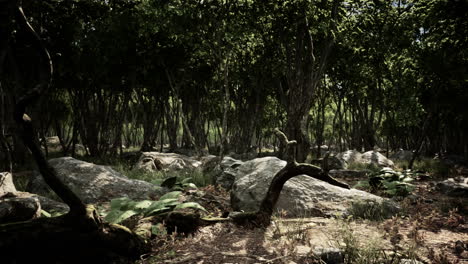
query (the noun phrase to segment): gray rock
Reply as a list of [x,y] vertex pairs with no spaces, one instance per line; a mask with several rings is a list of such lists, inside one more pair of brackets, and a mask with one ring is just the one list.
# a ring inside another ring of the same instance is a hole
[[329,248],[315,247],[312,252],[313,252],[314,256],[315,256],[324,262],[328,264],[340,264],[344,263],[344,254],[340,249],[334,248]]
[[13,182],[12,174],[8,172],[3,172],[1,173],[0,174],[0,197],[7,193],[13,193],[17,191]]
[[199,158],[199,160],[202,164],[201,167],[201,171],[205,173],[209,173],[213,171],[219,163],[220,161],[220,157],[213,155],[207,155]]
[[468,184],[464,183],[464,181],[460,182],[457,182],[452,178],[447,179],[447,180],[440,182],[436,184],[436,189],[441,192],[449,196],[454,197],[458,197],[467,198],[468,196]]
[[34,197],[38,199],[42,209],[50,213],[53,212],[65,213],[69,211],[69,207],[65,203],[59,202],[49,198],[34,194],[31,194],[31,197]]
[[400,149],[390,157],[392,160],[409,161],[412,159],[413,153],[412,151]]
[[380,167],[393,167],[394,165],[393,161],[387,158],[379,152],[375,151],[370,151],[363,153],[361,156],[362,163],[367,164],[372,164],[376,165]]
[[344,161],[335,156],[329,155],[331,156],[326,157],[326,161],[328,165],[328,169],[333,170],[338,170],[345,169],[346,165]]
[[[58,136],[54,136],[50,137],[46,137],[46,142],[48,150],[49,151],[56,151],[54,152],[62,151],[63,149]],[[86,148],[81,144],[76,144],[75,147],[75,151],[76,153],[85,154],[86,152]],[[43,145],[41,145],[41,148],[44,149]]]
[[329,175],[335,178],[344,178],[361,179],[366,177],[368,172],[369,171],[364,170],[360,171],[361,170],[330,170],[329,173]]
[[245,162],[238,160],[234,159],[230,157],[224,157],[222,161],[216,166],[213,172],[213,174],[215,178],[215,183],[220,186],[227,190],[230,190],[236,178],[236,176],[238,169]]
[[375,151],[369,151],[362,154],[355,150],[349,150],[344,152],[343,152],[336,155],[337,158],[345,163],[344,169],[348,168],[349,165],[354,163],[359,164],[373,164],[380,167],[394,167],[394,162],[387,158],[379,152]]
[[147,171],[156,171],[160,170],[167,171],[176,171],[185,170],[189,171],[194,169],[201,168],[202,162],[190,157],[184,155],[173,153],[147,152],[143,152],[139,160],[135,166],[135,169],[139,169]]
[[[351,207],[352,203],[367,201],[382,202],[383,198],[355,189],[347,190],[310,177],[305,175],[300,175],[289,180],[284,186],[277,204],[276,210],[283,210],[287,212],[288,216],[333,216],[337,214],[345,214],[347,210]],[[286,162],[275,157],[264,157],[255,159],[244,163],[238,169],[231,193],[231,205],[234,210],[239,211],[256,211],[264,198],[271,182],[276,173],[286,165]]]
[[40,204],[40,208],[50,213],[50,212],[54,212],[65,213],[69,211],[69,206],[64,203],[42,196],[35,194],[27,192],[18,192],[14,193],[9,193],[8,196],[9,198],[14,197],[20,199],[20,198],[27,199],[29,198],[38,200]]
[[347,168],[349,164],[354,163],[362,163],[361,157],[362,155],[361,153],[355,150],[348,150],[337,154],[336,157],[341,160],[344,164],[343,170]]
[[[69,157],[50,159],[49,163],[56,171],[59,178],[67,185],[86,203],[92,203],[105,202],[118,197],[128,197],[137,200],[151,199],[162,195],[163,189],[145,181],[130,179],[119,173],[108,166],[97,165],[79,160]],[[42,191],[47,188],[41,176],[35,178],[30,184],[32,192],[43,195]]]
[[37,194],[43,195],[47,195],[52,192],[53,192],[50,188],[44,181],[42,176],[38,171],[34,171],[33,170],[32,175],[29,179],[26,189],[27,192]]
[[0,198],[0,224],[14,222],[31,220],[39,217],[41,212],[41,206],[38,199],[34,197],[16,197],[14,194],[5,195]]

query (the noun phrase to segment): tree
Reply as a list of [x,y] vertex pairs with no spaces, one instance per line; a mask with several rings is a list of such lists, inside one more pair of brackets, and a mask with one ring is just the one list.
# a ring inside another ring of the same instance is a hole
[[[0,249],[5,262],[22,262],[34,260],[55,262],[57,259],[62,261],[71,257],[71,262],[82,262],[84,255],[86,260],[93,259],[102,262],[109,262],[121,258],[136,258],[148,249],[147,244],[138,236],[121,227],[110,225],[102,222],[97,212],[92,205],[85,205],[75,193],[58,178],[53,168],[49,165],[37,143],[36,133],[30,118],[26,113],[27,108],[36,102],[39,98],[45,94],[50,85],[53,71],[51,58],[41,39],[28,21],[22,9],[21,2],[13,1],[5,1],[0,5],[6,8],[5,17],[2,17],[1,39],[4,40],[0,54],[4,54],[10,51],[9,47],[19,43],[11,41],[12,25],[14,20],[18,25],[17,30],[23,34],[21,40],[29,43],[37,61],[36,68],[32,67],[37,75],[36,84],[26,83],[29,87],[23,90],[23,94],[16,102],[14,112],[14,119],[18,126],[18,132],[22,140],[31,152],[45,181],[54,192],[70,207],[70,211],[65,215],[49,219],[45,218],[34,220],[30,222],[15,223],[0,227]],[[19,88],[20,79],[14,79],[13,83]],[[0,62],[1,69],[5,62],[2,55]],[[55,248],[58,252],[50,252],[49,247]],[[31,76],[27,81],[35,81]],[[126,244],[123,248],[119,243]],[[29,254],[20,251],[26,250]]]

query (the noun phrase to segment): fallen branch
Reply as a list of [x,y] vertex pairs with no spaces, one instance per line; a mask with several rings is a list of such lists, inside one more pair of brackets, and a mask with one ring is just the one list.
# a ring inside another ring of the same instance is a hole
[[302,163],[297,163],[295,160],[295,150],[294,152],[295,141],[289,141],[286,135],[277,128],[275,132],[282,145],[286,146],[287,157],[286,158],[288,164],[275,175],[270,185],[265,197],[260,206],[259,210],[256,212],[238,213],[231,216],[234,221],[239,224],[250,224],[254,226],[265,227],[270,224],[272,214],[284,185],[289,179],[299,175],[306,175],[316,179],[324,181],[328,183],[342,188],[349,189],[348,185],[339,181],[328,175],[328,173],[324,171],[319,167],[310,164]]

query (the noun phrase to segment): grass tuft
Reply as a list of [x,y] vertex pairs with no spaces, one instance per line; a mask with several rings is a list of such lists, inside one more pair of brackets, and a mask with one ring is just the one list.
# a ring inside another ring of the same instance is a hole
[[379,222],[390,218],[398,213],[396,206],[389,201],[385,200],[381,202],[369,201],[357,202],[352,204],[348,212],[354,219],[361,219],[366,220],[375,221]]

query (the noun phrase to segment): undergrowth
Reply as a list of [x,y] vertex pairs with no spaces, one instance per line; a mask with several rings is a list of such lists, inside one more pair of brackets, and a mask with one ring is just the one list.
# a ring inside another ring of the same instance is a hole
[[[441,160],[429,158],[422,158],[414,161],[412,170],[414,171],[427,173],[431,175],[432,178],[439,179],[444,179],[448,177],[451,173],[450,167],[443,163]],[[408,169],[409,161],[400,160],[402,161],[395,161],[395,167],[404,170]]]
[[[417,258],[417,251],[419,246],[415,239],[414,239],[408,243],[401,243],[403,236],[400,232],[399,227],[398,218],[392,218],[392,219],[385,229],[385,234],[383,237],[377,236],[361,239],[356,235],[351,226],[351,222],[352,218],[337,220],[338,231],[336,233],[333,240],[331,241],[334,246],[342,250],[344,259],[343,263],[348,264],[395,264],[399,263],[403,260],[416,262]],[[385,240],[386,236],[390,241],[390,245],[385,246]]]
[[353,203],[347,213],[355,219],[360,219],[374,221],[382,221],[398,214],[399,210],[393,202],[386,200],[381,201],[383,202],[367,201],[357,202]]

